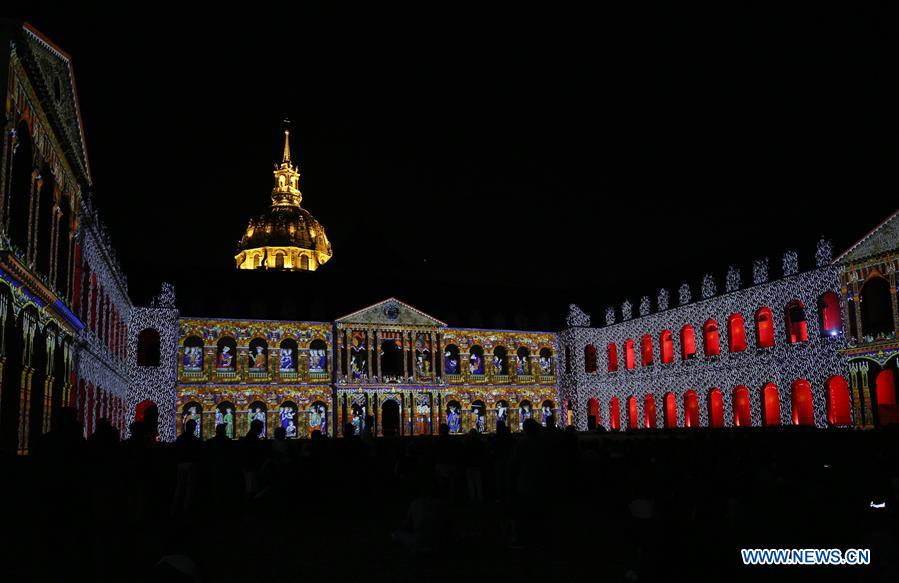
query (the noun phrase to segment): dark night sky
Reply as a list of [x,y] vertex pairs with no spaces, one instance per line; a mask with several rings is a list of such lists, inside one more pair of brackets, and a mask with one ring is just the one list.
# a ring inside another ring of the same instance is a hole
[[[87,6],[37,1],[14,14],[31,22],[73,56],[97,197],[137,301],[145,301],[165,279],[176,283],[183,314],[332,319],[392,294],[454,325],[558,328],[572,300],[600,318],[604,306],[689,281],[696,288],[706,270],[722,276],[729,263],[742,264],[746,281],[751,259],[769,254],[776,265],[784,248],[798,249],[806,266],[821,233],[843,249],[895,210],[899,95],[895,15],[852,3],[794,6],[710,2],[703,6],[634,7],[582,14],[552,2],[533,12],[523,3],[486,11],[483,4],[415,4],[393,9],[297,3],[296,12],[236,10],[221,2],[202,13],[184,13],[187,3]],[[305,207],[324,224],[335,249],[335,258],[314,274],[238,273],[233,266],[234,248],[250,217],[267,207],[283,117],[291,118],[294,155],[300,162]]]

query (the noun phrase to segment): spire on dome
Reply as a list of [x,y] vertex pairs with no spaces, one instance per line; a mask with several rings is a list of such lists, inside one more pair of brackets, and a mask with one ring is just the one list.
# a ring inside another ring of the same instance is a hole
[[290,164],[291,160],[291,157],[289,141],[289,129],[285,129],[284,132],[285,136],[283,158],[282,163]]

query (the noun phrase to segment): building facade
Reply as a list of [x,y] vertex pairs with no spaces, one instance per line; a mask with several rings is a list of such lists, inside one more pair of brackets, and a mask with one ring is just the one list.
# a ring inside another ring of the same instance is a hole
[[494,431],[500,420],[516,432],[528,417],[546,423],[546,415],[557,415],[558,392],[555,377],[555,335],[551,333],[449,328],[446,324],[398,300],[392,298],[338,319],[334,323],[183,318],[178,321],[178,358],[161,366],[177,371],[177,417],[160,415],[160,427],[169,426],[180,431],[188,419],[196,419],[201,437],[212,436],[217,425],[224,424],[228,436],[244,434],[254,418],[263,422],[267,436],[281,425],[289,437],[307,437],[317,430],[326,435],[342,435],[349,429],[359,433],[368,426],[377,435],[435,435],[441,422],[449,425],[451,432]]
[[[800,272],[798,257],[793,251],[784,255],[780,279],[770,279],[767,258],[754,263],[751,286],[743,286],[739,269],[730,268],[721,295],[711,274],[704,277],[699,299],[693,301],[691,288],[684,283],[674,301],[666,290],[659,291],[654,310],[649,297],[642,297],[636,318],[629,301],[618,311],[608,308],[603,327],[591,326],[591,317],[572,304],[565,329],[559,336],[564,362],[560,384],[561,395],[581,430],[601,424],[614,430],[663,427],[857,426],[868,427],[892,422],[896,403],[896,324],[895,251],[897,243],[896,215],[834,262],[829,242],[820,241],[813,268]],[[862,299],[869,284],[874,291]]]
[[896,212],[837,258],[841,293],[844,299],[843,312],[847,341],[843,354],[848,362],[855,420],[859,426],[869,427],[899,422],[899,412],[896,401],[897,384],[899,377],[899,301],[897,297],[897,270],[899,266],[899,212]]

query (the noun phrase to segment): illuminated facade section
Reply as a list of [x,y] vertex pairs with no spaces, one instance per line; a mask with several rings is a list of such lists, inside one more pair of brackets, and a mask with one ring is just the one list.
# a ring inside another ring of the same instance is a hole
[[332,250],[324,229],[321,225],[308,211],[301,207],[302,195],[298,187],[299,171],[292,162],[289,141],[289,131],[285,131],[283,162],[274,170],[275,186],[272,191],[272,205],[266,212],[251,221],[238,245],[238,252],[235,258],[237,268],[248,270],[314,271],[332,257]]

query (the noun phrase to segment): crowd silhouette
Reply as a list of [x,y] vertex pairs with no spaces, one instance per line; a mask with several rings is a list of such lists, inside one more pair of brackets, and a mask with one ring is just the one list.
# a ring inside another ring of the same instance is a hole
[[153,419],[132,423],[126,440],[103,418],[87,440],[73,410],[63,408],[53,429],[38,440],[30,457],[4,456],[2,548],[9,552],[6,573],[10,581],[229,581],[350,580],[386,581],[563,580],[646,581],[692,577],[750,580],[798,574],[797,567],[743,567],[739,548],[871,548],[873,565],[866,567],[813,567],[815,578],[828,580],[893,581],[897,573],[898,434],[894,431],[826,431],[803,428],[724,430],[689,429],[609,433],[602,428],[586,434],[528,420],[519,434],[501,425],[494,434],[451,435],[444,424],[436,436],[376,437],[369,432],[337,439],[315,433],[309,440],[287,440],[281,427],[265,440],[261,421],[252,422],[246,435],[232,441],[221,424],[212,438],[201,442],[189,421],[174,443],[158,443]]

